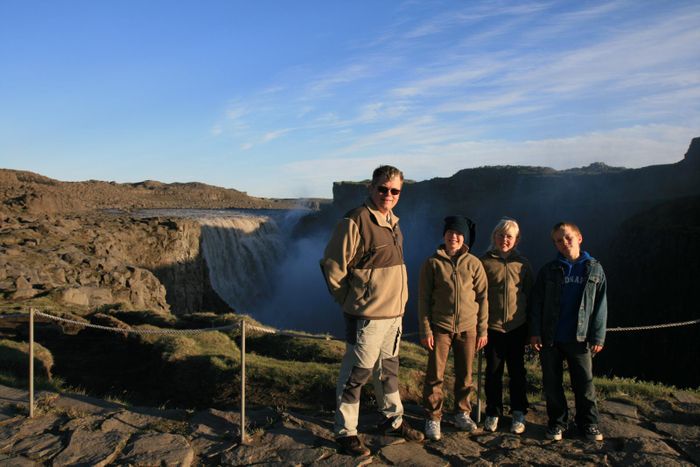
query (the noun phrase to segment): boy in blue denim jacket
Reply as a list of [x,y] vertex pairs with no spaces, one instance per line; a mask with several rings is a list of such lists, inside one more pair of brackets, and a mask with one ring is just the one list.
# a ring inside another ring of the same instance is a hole
[[540,353],[545,397],[549,422],[546,438],[558,441],[562,439],[562,434],[568,425],[568,409],[563,387],[563,361],[567,360],[576,407],[575,423],[589,440],[603,441],[603,436],[598,427],[598,413],[592,371],[592,356],[603,350],[607,316],[606,279],[603,269],[599,262],[580,248],[583,238],[580,230],[574,223],[560,222],[552,228],[552,238],[559,253],[556,259],[544,265],[539,272],[532,294],[530,318],[531,345]]

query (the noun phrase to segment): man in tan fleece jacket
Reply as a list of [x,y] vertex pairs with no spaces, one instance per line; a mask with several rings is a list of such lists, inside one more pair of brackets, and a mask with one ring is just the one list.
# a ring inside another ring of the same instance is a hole
[[403,408],[398,391],[399,347],[402,328],[402,319],[408,295],[407,276],[403,256],[403,239],[398,223],[398,218],[392,211],[399,199],[403,183],[403,173],[393,166],[380,166],[374,172],[369,188],[369,196],[363,205],[348,212],[338,224],[325,250],[321,265],[329,290],[344,312],[346,327],[346,349],[339,374],[336,391],[337,408],[335,418],[334,433],[342,451],[354,456],[368,456],[370,452],[357,434],[361,388],[373,375],[376,400],[385,420],[380,426],[380,431],[420,442],[424,434],[411,428],[403,418]]

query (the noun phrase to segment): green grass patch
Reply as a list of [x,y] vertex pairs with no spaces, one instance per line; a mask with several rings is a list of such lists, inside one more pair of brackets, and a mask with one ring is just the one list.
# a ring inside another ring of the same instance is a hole
[[[257,327],[262,325],[249,317],[231,314],[196,313],[172,320],[161,317],[149,317],[142,313],[113,310],[106,313],[136,329],[202,329],[231,325],[229,330],[160,335],[107,333],[99,330],[77,329],[74,334],[67,334],[64,329],[45,327],[39,334],[39,339],[46,339],[47,346],[37,344],[37,385],[42,384],[43,388],[60,392],[83,391],[99,397],[111,396],[126,404],[143,404],[165,407],[198,408],[210,407],[237,408],[240,402],[240,320]],[[296,336],[270,334],[251,329],[246,334],[246,402],[251,405],[307,410],[333,410],[335,406],[335,387],[345,347],[345,342],[300,333]],[[595,378],[599,399],[622,398],[643,407],[647,400],[670,399],[675,388],[628,378]],[[410,341],[401,341],[399,387],[404,401],[420,404],[428,355],[426,349]],[[26,388],[27,358],[25,336],[19,330],[14,337],[0,340],[0,384]],[[539,360],[531,356],[526,359],[527,388],[531,403],[542,399],[542,382]],[[453,402],[453,360],[450,356],[446,368],[444,382],[445,408],[451,410]],[[372,383],[363,388],[363,404],[373,403]],[[52,367],[70,383],[60,379],[48,380]],[[472,383],[476,386],[478,361],[475,357]],[[565,378],[566,397],[572,397],[567,372]],[[699,390],[689,391],[700,398]],[[506,372],[504,387],[508,384]],[[503,393],[507,403],[507,390]]]
[[[10,372],[20,377],[26,377],[29,373],[29,343],[6,339],[0,339],[0,369]],[[34,342],[34,368],[35,376],[45,378],[49,381],[52,376],[51,372],[54,364],[53,356],[50,351],[39,343]]]

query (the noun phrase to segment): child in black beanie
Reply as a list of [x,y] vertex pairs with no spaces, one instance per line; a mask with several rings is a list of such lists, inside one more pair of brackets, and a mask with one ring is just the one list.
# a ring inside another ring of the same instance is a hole
[[488,287],[486,275],[480,260],[469,252],[469,247],[464,243],[467,234],[471,244],[474,238],[474,224],[465,216],[450,216],[445,218],[443,233],[444,242],[430,258],[422,265],[419,282],[419,331],[421,343],[429,350],[429,356],[423,394],[423,404],[426,411],[425,433],[427,438],[437,441],[441,436],[440,424],[443,406],[443,382],[445,367],[450,348],[453,350],[455,378],[454,390],[455,412],[454,423],[460,429],[470,432],[477,428],[471,417],[470,395],[473,391],[472,376],[472,366],[475,353],[487,344],[488,301],[487,294]]

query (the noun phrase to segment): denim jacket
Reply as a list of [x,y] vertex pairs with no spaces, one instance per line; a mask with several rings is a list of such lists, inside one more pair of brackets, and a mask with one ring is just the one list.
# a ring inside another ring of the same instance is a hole
[[[560,312],[560,297],[564,282],[564,266],[557,260],[548,263],[540,270],[532,293],[531,308],[529,316],[530,336],[540,336],[544,345],[552,345]],[[603,345],[605,339],[607,315],[606,278],[602,267],[596,259],[591,259],[586,262],[586,283],[579,308],[576,333],[577,342],[587,342],[591,345]]]

